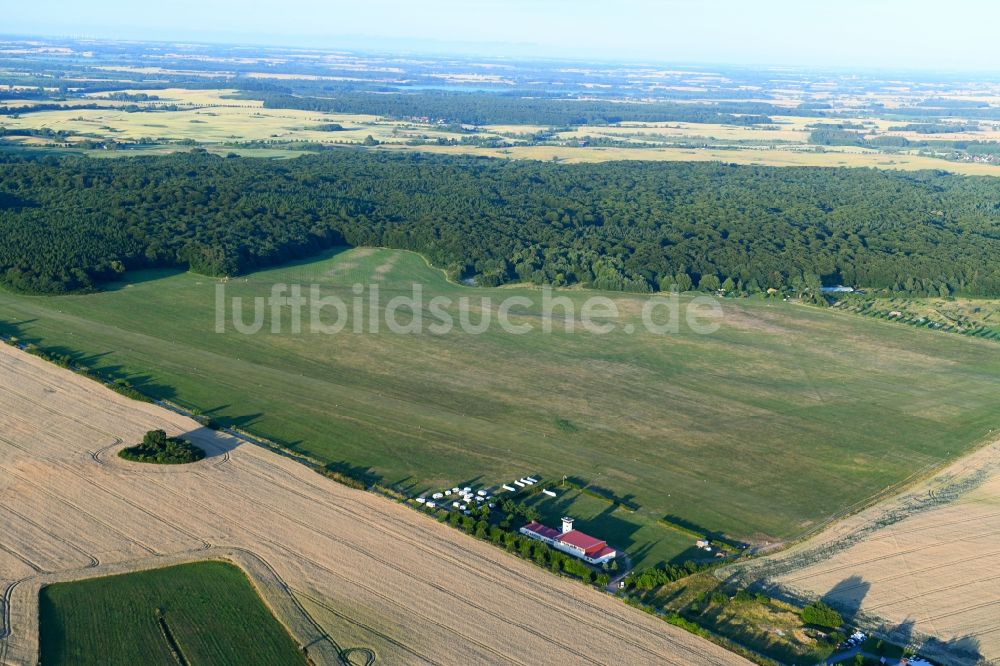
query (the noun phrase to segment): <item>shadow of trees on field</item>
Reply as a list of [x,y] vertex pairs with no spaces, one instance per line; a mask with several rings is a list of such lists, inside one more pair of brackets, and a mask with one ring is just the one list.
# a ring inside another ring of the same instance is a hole
[[111,364],[106,362],[115,355],[115,350],[88,353],[63,345],[46,345],[43,338],[31,334],[30,327],[37,319],[9,321],[0,320],[0,337],[16,340],[16,344],[29,352],[58,365],[83,372],[92,378],[121,387],[131,388],[154,400],[170,400],[176,396],[176,391],[173,387],[159,382],[150,374],[131,371],[122,364]]
[[701,535],[705,538],[711,541],[717,541],[725,543],[737,549],[742,549],[747,547],[746,543],[729,537],[724,533],[714,530],[709,529],[692,521],[673,514],[667,514],[660,520],[676,528],[696,534]]
[[637,547],[633,547],[629,549],[624,549],[633,564],[637,562],[643,562],[644,566],[648,566],[652,567],[659,566],[667,562],[644,562],[644,561],[654,549],[660,540],[653,542],[646,542]]
[[634,511],[641,509],[641,505],[636,500],[634,494],[620,495],[608,488],[594,484],[579,476],[567,476],[563,478],[565,484],[574,487],[582,492],[625,507]]
[[[138,285],[156,281],[188,272],[186,268],[174,267],[160,267],[127,271],[120,279],[101,283],[99,287],[102,292],[113,292],[120,291],[134,285]],[[216,282],[217,278],[205,277],[206,281]]]
[[905,648],[914,644],[915,626],[915,620],[908,618],[901,623],[883,630],[881,633],[892,643]]
[[0,320],[0,336],[7,338],[15,337],[21,340],[25,334],[24,327],[39,321],[36,319],[29,319],[20,321],[10,321]]
[[483,478],[482,474],[473,477],[464,479],[459,481],[457,484],[460,487],[475,487],[481,482]]
[[984,663],[981,640],[974,636],[960,636],[944,640],[932,636],[924,638],[919,636],[914,630],[915,620],[907,619],[903,623],[887,632],[887,636],[891,642],[908,648],[914,653],[942,664],[948,664],[952,666],[975,666]]
[[983,662],[980,640],[974,636],[963,636],[945,640],[926,636],[916,630],[916,619],[908,618],[897,624],[878,623],[878,618],[864,613],[862,606],[872,584],[857,575],[852,575],[836,584],[820,600],[840,612],[844,618],[845,626],[874,628],[874,634],[889,643],[939,663],[957,666],[974,666]]
[[985,662],[980,639],[974,636],[960,636],[945,640],[934,637],[925,637],[915,631],[915,620],[908,618],[898,625],[886,628],[881,633],[892,643],[907,648],[913,653],[940,663],[952,666],[976,666]]
[[215,424],[221,427],[234,428],[243,428],[252,425],[265,415],[261,412],[241,415],[226,414],[225,411],[232,408],[232,404],[226,404],[208,409],[199,411],[198,414],[209,418]]
[[365,485],[370,486],[376,484],[382,484],[383,478],[380,474],[376,473],[372,468],[361,465],[356,465],[346,461],[337,461],[328,463],[323,467],[328,471],[343,475],[364,483]]
[[179,438],[191,442],[204,450],[207,459],[222,457],[242,444],[242,439],[230,436],[207,427],[202,427],[181,434]]
[[177,392],[174,387],[156,381],[151,374],[139,374],[128,372],[123,366],[118,365],[114,366],[103,366],[89,371],[100,378],[115,383],[124,382],[146,396],[155,400],[171,400],[177,397]]
[[839,582],[820,598],[820,601],[838,610],[847,624],[853,625],[858,618],[862,604],[872,585],[858,575],[853,575]]
[[963,636],[944,641],[931,637],[924,642],[919,651],[938,661],[959,666],[973,666],[984,662],[980,638],[973,636]]
[[620,505],[604,497],[599,498],[608,503],[598,514],[585,517],[572,510],[578,497],[570,492],[564,492],[555,498],[539,493],[528,498],[525,503],[539,511],[543,522],[558,527],[558,521],[564,516],[573,516],[575,529],[591,534],[600,534],[611,546],[629,553],[634,561],[640,561],[652,546],[652,543],[640,548],[634,535],[640,529],[640,524],[626,520],[616,515]]

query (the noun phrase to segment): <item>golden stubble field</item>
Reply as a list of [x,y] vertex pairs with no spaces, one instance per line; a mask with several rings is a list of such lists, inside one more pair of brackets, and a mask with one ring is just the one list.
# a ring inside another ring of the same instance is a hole
[[[79,138],[110,139],[127,142],[146,138],[162,141],[192,140],[205,145],[236,145],[247,142],[299,142],[361,144],[369,134],[381,142],[403,143],[414,138],[457,139],[462,136],[430,124],[418,124],[381,119],[377,116],[360,114],[337,114],[288,109],[266,109],[260,100],[231,98],[237,91],[229,89],[199,90],[170,88],[162,90],[132,89],[122,92],[155,96],[156,100],[136,103],[143,110],[130,112],[119,109],[123,102],[109,99],[107,93],[94,94],[85,99],[72,100],[64,105],[96,104],[101,108],[71,108],[0,117],[0,125],[13,129],[49,130],[72,132]],[[330,123],[340,123],[344,129],[335,133],[316,128]],[[162,110],[167,106],[176,106],[178,110]],[[54,143],[49,138],[35,143]],[[186,151],[191,147],[178,146]]]
[[736,573],[741,579],[771,582],[801,598],[821,598],[856,617],[860,624],[876,629],[898,642],[924,646],[921,652],[946,664],[1000,663],[1000,439],[963,458],[908,491],[835,524],[813,538],[782,553],[752,563]]
[[[538,664],[737,664],[746,662],[716,646],[629,607],[600,592],[553,575],[391,501],[331,482],[292,460],[239,439],[201,428],[192,420],[157,406],[131,401],[91,381],[12,348],[0,344],[0,621],[0,664],[37,663],[37,590],[44,584],[210,558],[230,559],[244,568],[270,607],[316,663],[341,663],[337,647],[374,650],[379,664]],[[140,465],[118,459],[116,450],[158,427],[196,442],[210,453],[202,462],[178,468]]]

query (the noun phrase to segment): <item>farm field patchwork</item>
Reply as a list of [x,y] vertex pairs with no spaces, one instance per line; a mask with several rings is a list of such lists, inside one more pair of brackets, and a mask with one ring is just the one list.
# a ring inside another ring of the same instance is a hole
[[[452,284],[417,255],[400,251],[355,249],[229,281],[226,296],[267,297],[273,283],[318,284],[349,301],[351,284],[378,284],[385,299],[408,294],[414,281],[423,285],[424,294],[494,300],[518,294],[536,303],[512,319],[537,326],[529,335],[511,335],[494,326],[484,334],[400,335],[389,332],[327,335],[270,332],[268,311],[262,333],[214,332],[216,280],[185,273],[147,272],[102,294],[49,297],[0,294],[5,333],[59,352],[78,353],[79,362],[128,380],[155,397],[170,400],[350,471],[415,494],[464,482],[498,484],[525,474],[540,475],[550,483],[569,475],[633,504],[635,511],[580,505],[581,517],[595,534],[623,535],[639,567],[687,557],[693,539],[660,523],[670,515],[698,528],[765,546],[808,534],[844,512],[939,467],[979,445],[1000,422],[1000,367],[993,342],[916,329],[849,314],[772,301],[724,300],[720,330],[713,334],[655,335],[641,330],[642,296],[609,293],[621,312],[616,331],[607,335],[539,331],[541,292],[525,288],[477,289]],[[558,293],[579,305],[594,292],[570,290]],[[624,334],[625,323],[641,326],[636,334]]]
[[[599,591],[551,573],[390,500],[327,480],[298,462],[242,440],[200,427],[195,421],[154,405],[131,401],[83,377],[5,345],[0,345],[0,562],[0,663],[16,666],[39,663],[39,589],[54,584],[92,578],[80,587],[52,588],[57,604],[75,589],[106,586],[109,575],[148,572],[130,580],[149,582],[161,575],[148,571],[195,561],[228,560],[240,566],[273,613],[315,664],[568,663],[691,664],[731,665],[745,662],[715,645],[629,607]],[[120,460],[115,452],[155,427],[190,440],[208,452],[205,460],[181,466],[146,465]],[[224,649],[208,642],[209,632],[189,637],[179,605],[186,602],[202,608],[206,596],[213,612],[225,621],[234,613],[207,582],[189,595],[181,582],[177,599],[158,602],[179,645],[194,651]],[[250,616],[242,619],[250,630],[260,624]]]
[[306,664],[303,656],[285,630],[264,606],[242,571],[232,564],[217,561],[190,564],[143,572],[53,585],[42,589],[40,603],[41,661],[46,664],[101,665],[169,663],[177,652],[189,664],[279,665]]
[[[156,101],[143,103],[141,110],[125,111],[118,107],[122,104],[107,100],[105,95],[96,95],[84,100],[75,100],[74,105],[95,104],[102,108],[59,109],[0,117],[0,125],[14,130],[44,130],[70,132],[69,144],[88,138],[127,142],[142,139],[195,142],[189,145],[161,145],[152,147],[160,152],[191,149],[191,145],[203,145],[223,150],[240,150],[237,146],[250,142],[266,142],[278,144],[284,156],[295,156],[295,142],[361,144],[369,134],[380,141],[401,143],[417,137],[460,138],[459,134],[435,126],[380,119],[376,115],[326,113],[287,109],[264,108],[259,100],[231,98],[236,91],[227,89],[207,90],[166,89],[162,90],[128,90],[127,94],[146,94],[158,97]],[[34,137],[19,140],[23,143],[51,144],[51,140]],[[341,131],[325,131],[321,128],[333,123],[341,124]],[[126,154],[134,154],[136,149],[129,149]]]
[[[773,125],[754,126],[669,122],[582,126],[554,133],[557,144],[527,145],[530,135],[549,131],[541,125],[484,125],[462,129],[414,119],[392,119],[370,114],[335,113],[264,107],[260,100],[235,98],[235,89],[135,89],[124,92],[156,96],[156,101],[141,102],[128,112],[102,92],[66,101],[66,105],[96,104],[103,108],[48,110],[0,117],[0,126],[12,130],[5,140],[10,147],[79,147],[85,140],[131,142],[149,138],[152,143],[112,151],[86,150],[89,156],[160,154],[201,146],[214,153],[264,157],[289,157],[338,144],[362,146],[369,136],[380,144],[375,150],[398,150],[582,163],[622,160],[676,161],[706,161],[773,166],[864,167],[906,170],[934,169],[969,175],[1000,175],[998,164],[945,160],[913,149],[893,152],[849,146],[816,146],[809,143],[810,127],[819,121],[815,117],[775,116]],[[878,118],[864,118],[870,129],[882,136],[904,137],[916,142],[924,138],[912,132],[891,131],[896,122]],[[984,124],[981,130],[966,134],[950,134],[949,138],[976,141],[996,141],[1000,126]],[[27,130],[71,133],[63,140],[48,136],[24,136],[16,133]],[[582,140],[607,140],[626,143],[610,146],[578,145]],[[486,144],[438,145],[473,138]],[[341,131],[323,131],[330,124],[342,125]],[[489,147],[489,141],[500,142],[508,147]],[[648,143],[652,145],[631,147],[627,143]],[[840,122],[863,122],[849,117]]]

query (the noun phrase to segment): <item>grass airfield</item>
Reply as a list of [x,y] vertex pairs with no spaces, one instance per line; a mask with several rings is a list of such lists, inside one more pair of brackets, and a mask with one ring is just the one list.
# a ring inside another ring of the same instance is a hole
[[[907,327],[842,313],[774,301],[725,300],[721,328],[713,335],[647,333],[639,326],[642,296],[608,293],[620,310],[616,331],[607,335],[539,331],[540,311],[525,310],[513,320],[537,325],[530,335],[511,335],[495,327],[480,335],[365,333],[314,334],[214,332],[216,279],[164,271],[133,274],[132,281],[98,294],[38,298],[0,293],[3,332],[51,349],[77,352],[87,365],[129,379],[143,390],[333,464],[415,493],[469,481],[496,484],[527,474],[543,475],[551,484],[566,475],[581,479],[610,500],[580,495],[579,515],[593,533],[606,532],[642,566],[691,556],[692,536],[662,524],[666,516],[765,547],[796,539],[977,447],[1000,422],[1000,365],[992,342]],[[352,283],[378,284],[386,300],[422,283],[425,295],[494,299],[518,295],[541,301],[540,291],[528,288],[478,289],[452,284],[416,254],[388,250],[354,249],[232,280],[226,286],[228,296],[267,297],[273,283],[319,284],[348,300]],[[579,305],[594,292],[570,290],[560,293]],[[577,509],[567,494],[558,509],[573,514]],[[622,329],[630,322],[640,331],[629,336]]]

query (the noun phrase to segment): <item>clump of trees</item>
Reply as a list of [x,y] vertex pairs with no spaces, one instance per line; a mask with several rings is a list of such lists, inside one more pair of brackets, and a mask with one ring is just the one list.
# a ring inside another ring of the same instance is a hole
[[129,461],[159,464],[182,464],[195,462],[204,458],[206,454],[204,450],[187,441],[177,438],[169,438],[164,431],[158,429],[147,431],[141,444],[123,449],[119,452],[119,456]]
[[844,623],[841,614],[824,602],[814,602],[803,608],[800,614],[802,621],[807,624],[833,629],[841,627]]

